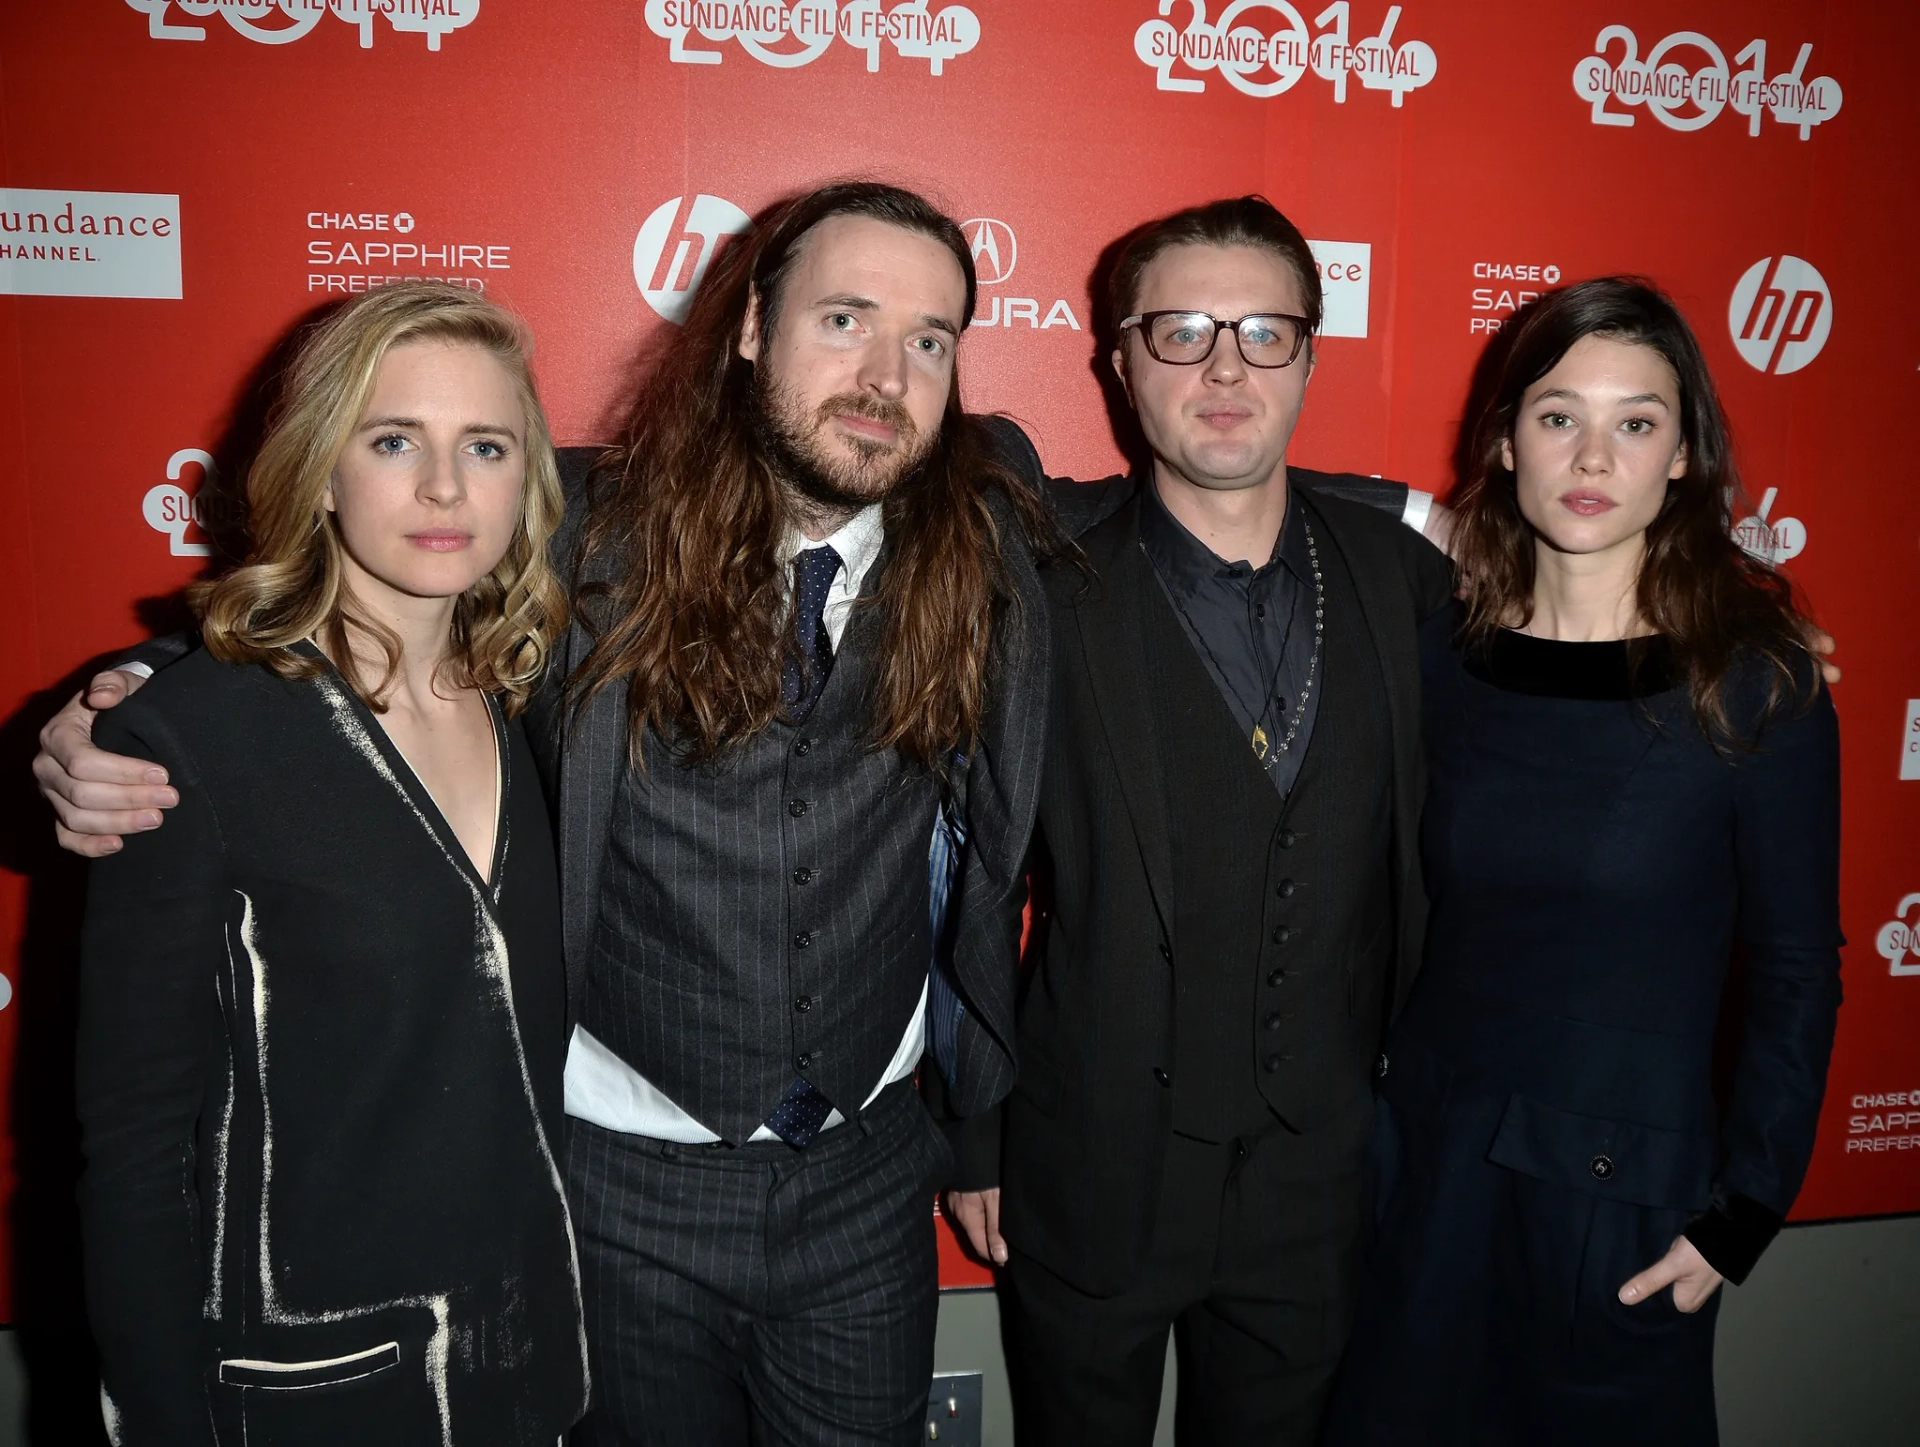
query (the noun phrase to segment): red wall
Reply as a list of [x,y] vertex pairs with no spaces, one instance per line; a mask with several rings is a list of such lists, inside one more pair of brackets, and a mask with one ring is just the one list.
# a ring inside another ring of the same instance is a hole
[[[168,595],[195,572],[197,527],[171,525],[234,427],[248,375],[307,308],[385,275],[455,275],[522,310],[536,328],[542,384],[563,441],[596,439],[642,343],[685,287],[708,231],[818,178],[861,172],[925,188],[982,237],[982,317],[962,355],[969,402],[1026,421],[1053,471],[1097,476],[1117,466],[1091,356],[1089,273],[1100,246],[1139,220],[1200,198],[1261,190],[1320,242],[1345,320],[1325,342],[1294,459],[1445,487],[1457,418],[1489,329],[1552,280],[1627,269],[1654,275],[1690,312],[1724,389],[1753,496],[1771,501],[1745,537],[1782,550],[1841,646],[1845,779],[1846,1003],[1819,1152],[1799,1211],[1824,1217],[1920,1209],[1920,628],[1920,508],[1903,445],[1920,404],[1920,269],[1914,268],[1917,11],[1906,5],[1824,5],[1805,0],[1337,3],[1319,12],[1269,0],[997,0],[719,5],[683,0],[21,0],[0,12],[0,542],[0,614],[14,622],[0,665],[7,822],[0,835],[0,957],[13,988],[0,1016],[0,1072],[33,1189],[58,1205],[60,1069],[72,964],[59,931],[74,898],[17,783],[42,693],[90,656],[142,633],[138,601]],[[31,1272],[43,1243],[19,1240],[13,1257]],[[728,33],[729,16],[783,31]]]

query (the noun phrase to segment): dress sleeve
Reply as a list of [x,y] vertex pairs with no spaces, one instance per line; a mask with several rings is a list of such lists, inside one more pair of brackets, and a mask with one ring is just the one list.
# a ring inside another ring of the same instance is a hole
[[1831,700],[1822,686],[1809,705],[1776,717],[1761,734],[1756,750],[1734,755],[1733,827],[1738,888],[1737,933],[1748,952],[1748,1007],[1713,1207],[1684,1233],[1717,1270],[1735,1283],[1742,1281],[1780,1226],[1798,1192],[1813,1149],[1840,1002],[1838,727]]
[[174,744],[167,727],[135,699],[99,720],[101,746],[167,766],[181,797],[162,830],[128,836],[122,850],[93,864],[83,934],[77,1084],[85,1163],[81,1197],[88,1308],[102,1361],[103,1407],[122,1447],[214,1443],[205,1384],[208,1332],[202,1309],[207,1280],[196,1169],[196,1129],[206,1100],[207,1057],[221,1039],[216,977],[224,946],[223,851],[214,811],[188,754]]

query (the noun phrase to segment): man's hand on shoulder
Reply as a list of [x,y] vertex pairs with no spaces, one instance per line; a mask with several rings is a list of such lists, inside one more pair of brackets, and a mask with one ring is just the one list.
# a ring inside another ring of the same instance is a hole
[[147,677],[139,671],[115,669],[100,673],[44,726],[39,736],[41,748],[32,765],[35,780],[56,814],[56,837],[62,848],[89,858],[118,852],[124,835],[156,828],[163,822],[161,811],[179,802],[165,769],[152,762],[108,753],[92,744],[93,723],[99,711],[116,706],[143,685]]

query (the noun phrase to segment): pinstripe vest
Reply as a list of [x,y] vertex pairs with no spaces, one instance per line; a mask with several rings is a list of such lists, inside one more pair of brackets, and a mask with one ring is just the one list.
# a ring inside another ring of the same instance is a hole
[[[928,851],[939,795],[937,783],[894,751],[872,752],[862,742],[870,716],[866,686],[877,649],[879,621],[864,600],[849,620],[831,673],[810,716],[796,727],[781,721],[713,766],[683,767],[650,738],[645,776],[627,770],[615,798],[580,1023],[696,1119],[730,1143],[746,1142],[796,1075],[806,1078],[851,1119],[886,1070],[927,975],[930,956]],[[866,578],[863,595],[872,597],[885,554]]]

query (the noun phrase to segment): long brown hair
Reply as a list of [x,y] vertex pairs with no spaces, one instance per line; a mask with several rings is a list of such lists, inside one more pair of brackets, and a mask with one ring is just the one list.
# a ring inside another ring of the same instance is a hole
[[[548,563],[547,545],[561,518],[563,503],[553,445],[531,374],[526,333],[510,312],[457,285],[422,281],[383,286],[339,308],[313,327],[299,346],[246,482],[248,553],[241,566],[191,590],[205,648],[222,661],[261,663],[284,678],[312,678],[329,664],[293,647],[305,638],[319,641],[348,684],[371,707],[379,711],[403,652],[398,636],[359,607],[345,583],[338,524],[323,502],[329,480],[368,404],[381,362],[394,346],[430,340],[480,348],[502,363],[525,409],[525,478],[518,526],[504,558],[456,600],[447,670],[454,683],[499,693],[509,714],[523,707],[543,672],[551,643],[566,624],[566,597]],[[386,674],[377,684],[363,678],[350,645],[351,632],[369,638],[385,656]]]
[[[970,250],[956,223],[913,192],[873,182],[841,182],[779,204],[714,263],[681,329],[648,374],[624,424],[622,440],[597,471],[585,543],[579,613],[595,641],[567,687],[575,706],[620,679],[628,680],[629,750],[636,764],[649,728],[689,762],[711,760],[769,727],[780,714],[782,663],[792,649],[788,596],[775,551],[790,523],[790,505],[753,429],[753,368],[736,354],[751,297],[768,333],[778,324],[781,289],[807,233],[830,216],[870,217],[931,238],[951,250],[966,279],[963,328],[972,316],[976,285]],[[995,488],[1007,497],[1030,542],[1045,550],[1054,535],[1043,501],[1031,486],[995,460],[982,427],[964,414],[957,365],[938,437],[923,464],[893,487],[882,504],[889,556],[873,599],[885,622],[870,700],[870,746],[895,749],[935,771],[976,737],[984,713],[994,636],[1016,599],[1006,578],[1005,539],[988,500]]]
[[1736,662],[1743,657],[1759,659],[1768,683],[1756,724],[1818,686],[1792,582],[1773,566],[1746,553],[1731,537],[1732,503],[1741,496],[1729,428],[1697,339],[1673,302],[1643,278],[1616,276],[1586,280],[1546,294],[1523,313],[1499,340],[1498,373],[1472,423],[1464,478],[1454,497],[1453,552],[1465,582],[1467,642],[1482,643],[1500,629],[1532,618],[1536,533],[1520,511],[1515,474],[1504,465],[1503,445],[1511,440],[1523,396],[1583,338],[1594,335],[1651,348],[1668,362],[1680,383],[1680,429],[1686,448],[1686,471],[1669,485],[1661,510],[1649,528],[1635,593],[1642,620],[1667,639],[1676,672],[1687,680],[1694,716],[1715,745],[1752,741],[1750,727],[1735,727],[1729,712],[1729,686]]

